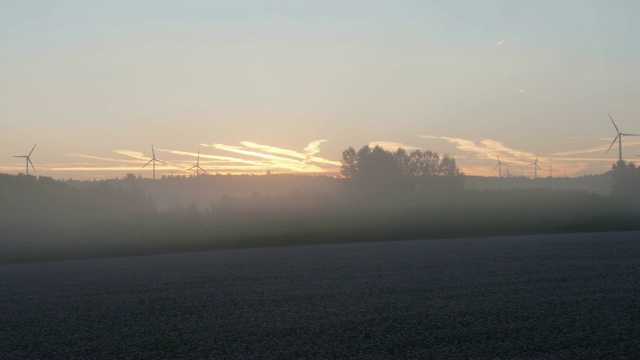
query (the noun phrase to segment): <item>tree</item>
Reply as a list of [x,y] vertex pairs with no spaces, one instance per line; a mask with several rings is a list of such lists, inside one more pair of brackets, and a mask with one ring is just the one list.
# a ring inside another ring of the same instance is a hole
[[370,194],[376,193],[380,194],[394,192],[398,191],[402,189],[403,176],[396,157],[393,153],[389,152],[376,145],[372,150],[369,146],[363,146],[360,150],[356,151],[351,147],[343,152],[341,171],[342,176],[347,179],[349,184],[352,189]]
[[438,170],[440,162],[440,157],[438,153],[426,150],[427,151],[414,150],[410,155],[410,169],[411,175],[415,177],[430,176],[438,176],[439,174]]
[[358,155],[353,147],[349,147],[348,149],[343,151],[342,155],[341,168],[341,175],[345,178],[349,179],[353,179],[357,177],[359,166],[358,159]]
[[415,150],[409,154],[402,147],[393,153],[377,146],[372,149],[368,146],[363,146],[358,152],[352,147],[342,152],[341,169],[341,174],[349,183],[352,188],[369,192],[390,192],[403,191],[414,188],[417,183],[444,186],[451,189],[462,187],[462,174],[457,165],[455,158],[449,155],[441,156],[437,152]]
[[611,195],[628,203],[640,207],[640,169],[632,162],[627,162],[622,160],[612,164],[612,190]]

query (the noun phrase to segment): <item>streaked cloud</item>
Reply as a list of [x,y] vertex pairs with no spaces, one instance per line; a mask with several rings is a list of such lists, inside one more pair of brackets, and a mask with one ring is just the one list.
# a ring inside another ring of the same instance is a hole
[[314,156],[320,152],[320,145],[328,140],[316,140],[311,142],[304,148],[302,153],[294,150],[287,149],[266,145],[259,144],[248,141],[241,141],[240,143],[245,147],[249,149],[259,150],[266,153],[271,154],[283,155],[302,160],[306,162],[314,162],[337,166],[341,166],[339,162],[317,157]]
[[439,140],[444,140],[452,144],[459,150],[464,152],[473,153],[479,156],[478,159],[495,159],[496,154],[495,150],[483,145],[482,143],[478,144],[476,141],[462,138],[457,138],[441,136],[421,135],[419,136],[426,139]]
[[313,141],[306,146],[303,150],[304,158],[303,163],[307,163],[312,160],[313,156],[319,152],[321,152],[319,148],[322,143],[326,141],[327,140],[315,140],[317,141]]
[[[584,154],[600,152],[605,153],[609,148],[611,144],[607,144],[603,145],[582,149],[566,151],[553,153],[552,156],[567,156]],[[623,141],[623,147],[631,146],[640,145],[640,141]],[[617,144],[614,144],[611,149],[617,148]],[[611,141],[614,139],[605,139]],[[609,160],[611,159],[606,159]]]
[[149,160],[150,158],[143,154],[143,153],[136,151],[120,149],[121,150],[114,150],[115,153],[129,157],[145,162]]
[[368,146],[372,147],[379,146],[384,149],[388,151],[395,151],[399,148],[402,148],[409,151],[410,150],[416,150],[421,149],[420,147],[397,142],[385,141],[372,141],[370,142],[369,142]]
[[521,158],[530,159],[535,159],[537,155],[531,152],[520,150],[506,146],[503,142],[491,139],[473,140],[440,136],[420,135],[420,137],[428,139],[436,139],[445,140],[454,145],[459,150],[477,154],[479,159],[495,160],[496,156],[501,156],[505,158],[510,158],[512,162],[521,163],[527,163]]
[[[325,140],[317,140],[310,143],[300,152],[294,150],[259,144],[248,141],[242,141],[240,146],[234,146],[222,144],[202,144],[202,146],[215,148],[215,149],[240,155],[264,159],[271,170],[284,170],[287,172],[337,172],[340,162],[314,156],[320,152],[320,146]],[[330,165],[326,168],[324,165]]]
[[299,152],[293,150],[285,149],[280,148],[271,146],[258,144],[250,141],[242,141],[239,143],[245,147],[245,148],[257,150],[270,154],[283,155],[301,159],[304,159],[305,156]]
[[[518,174],[529,175],[533,174],[531,163],[535,160],[537,155],[531,152],[507,146],[503,142],[491,139],[474,140],[450,137],[426,135],[420,135],[423,139],[444,140],[452,144],[461,154],[455,154],[461,169],[466,173],[471,175],[494,176],[493,168],[496,162],[496,156],[499,156],[502,162],[512,166],[510,172],[514,175]],[[583,149],[555,153],[539,157],[539,165],[544,169],[538,171],[549,171],[549,162],[553,162],[554,173],[563,174],[574,175],[589,169],[597,168],[604,172],[610,167],[605,164],[611,164],[614,160],[604,157],[580,157],[576,155],[602,152],[603,156],[609,144],[600,146]],[[627,146],[640,145],[640,141],[633,142],[629,141],[623,145]],[[493,162],[487,166],[487,161]]]
[[[340,162],[316,156],[321,152],[321,145],[327,140],[314,140],[300,151],[259,144],[249,141],[240,142],[240,146],[223,144],[201,144],[202,146],[215,149],[215,154],[205,151],[199,153],[174,149],[155,148],[157,160],[163,161],[156,164],[156,171],[164,172],[177,170],[186,173],[190,173],[187,169],[193,166],[196,158],[200,156],[200,166],[207,171],[213,173],[217,172],[239,174],[264,173],[268,170],[283,173],[338,173]],[[69,153],[64,156],[79,158],[87,161],[80,162],[37,164],[39,172],[130,172],[149,171],[142,166],[147,164],[152,156],[139,151],[127,149],[118,149],[112,151],[119,156],[112,157],[87,154]],[[5,166],[0,165],[0,171],[18,172],[24,169],[24,165],[13,164]]]
[[103,161],[110,162],[123,162],[136,163],[140,163],[144,161],[142,160],[137,160],[121,159],[105,157],[101,157],[89,155],[77,154],[65,154],[66,156],[83,158],[93,160]]

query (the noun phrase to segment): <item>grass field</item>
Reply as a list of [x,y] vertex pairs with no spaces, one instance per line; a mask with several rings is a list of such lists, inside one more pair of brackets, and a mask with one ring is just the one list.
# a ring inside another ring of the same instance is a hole
[[0,359],[51,358],[363,358],[637,358],[640,347],[640,232],[622,232],[319,245],[230,250],[211,252],[90,260],[82,260],[0,266]]

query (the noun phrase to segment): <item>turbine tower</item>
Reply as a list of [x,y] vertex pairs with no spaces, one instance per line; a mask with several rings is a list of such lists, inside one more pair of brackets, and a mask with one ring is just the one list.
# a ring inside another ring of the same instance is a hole
[[542,170],[542,169],[538,164],[538,156],[537,156],[535,161],[528,165],[533,165],[534,167],[534,178],[537,178],[537,171],[538,169]]
[[13,156],[16,157],[21,158],[25,158],[26,166],[26,174],[28,177],[29,173],[29,166],[30,164],[34,171],[36,170],[33,164],[30,159],[30,157],[34,150],[37,144],[35,144],[28,155],[18,156]]
[[155,180],[156,161],[161,163],[166,164],[166,163],[156,158],[154,149],[153,145],[151,145],[152,151],[152,158],[141,168],[145,168],[148,165],[153,162],[153,180]]
[[619,152],[619,162],[622,162],[622,136],[640,136],[640,134],[636,134],[624,133],[620,132],[619,128],[618,128],[610,114],[608,114],[617,132],[617,136],[614,139],[607,151],[607,154],[611,148],[616,141],[617,140],[618,140]]
[[499,156],[497,156],[498,163],[497,164],[493,169],[494,171],[497,168],[499,171],[499,177],[502,177],[502,166],[505,165],[505,164],[500,161]]
[[208,172],[199,165],[200,152],[198,149],[198,153],[196,165],[195,165],[190,168],[186,170],[189,171],[195,168],[196,172],[196,176],[199,176],[199,172],[201,169],[204,173],[208,174]]

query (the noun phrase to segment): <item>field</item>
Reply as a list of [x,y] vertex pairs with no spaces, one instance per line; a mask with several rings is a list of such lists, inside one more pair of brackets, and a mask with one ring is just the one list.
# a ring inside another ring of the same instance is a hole
[[82,260],[0,266],[0,358],[271,358],[637,358],[640,347],[640,232],[574,234],[296,246],[90,260]]

